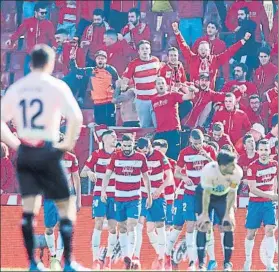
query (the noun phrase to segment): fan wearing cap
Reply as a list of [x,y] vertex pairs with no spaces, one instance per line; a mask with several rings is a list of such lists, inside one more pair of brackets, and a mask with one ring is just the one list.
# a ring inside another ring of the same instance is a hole
[[251,123],[248,118],[247,114],[243,111],[236,108],[236,98],[234,94],[232,93],[226,93],[224,103],[224,108],[216,112],[215,113],[212,120],[212,124],[219,122],[223,123],[225,133],[229,135],[232,142],[234,144],[249,131],[251,127]]
[[224,102],[225,97],[225,93],[213,91],[210,87],[210,77],[209,73],[204,72],[199,74],[199,81],[198,83],[199,87],[199,91],[195,96],[193,100],[193,109],[183,121],[182,124],[186,125],[191,128],[194,128],[198,126],[203,126],[211,110],[212,103],[223,102]]
[[107,64],[107,54],[104,50],[100,50],[95,53],[96,67],[91,67],[79,68],[76,63],[75,54],[70,56],[71,60],[70,62],[71,70],[80,75],[89,77],[91,82],[91,97],[94,104],[94,115],[95,121],[98,125],[103,124],[110,126],[115,126],[116,121],[115,112],[115,105],[112,103],[113,95],[115,88],[115,84],[119,77],[118,73],[114,67]]
[[[258,123],[253,124],[253,125],[248,133],[252,135],[256,143],[256,144],[262,139],[265,137],[265,131],[264,126]],[[238,154],[242,155],[245,151],[244,145],[243,142],[243,138],[245,137],[242,137],[236,142],[235,147],[238,153]]]

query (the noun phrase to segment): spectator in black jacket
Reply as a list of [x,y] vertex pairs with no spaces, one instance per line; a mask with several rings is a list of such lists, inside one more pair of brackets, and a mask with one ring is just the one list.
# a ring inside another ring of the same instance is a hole
[[238,26],[235,30],[235,36],[237,41],[241,40],[245,34],[247,32],[251,33],[251,37],[250,38],[242,48],[236,53],[234,57],[238,62],[245,63],[248,67],[248,73],[247,75],[249,79],[251,75],[251,73],[258,65],[257,53],[258,49],[261,45],[255,41],[255,37],[256,23],[250,19],[249,14],[249,9],[246,7],[244,7],[238,10]]

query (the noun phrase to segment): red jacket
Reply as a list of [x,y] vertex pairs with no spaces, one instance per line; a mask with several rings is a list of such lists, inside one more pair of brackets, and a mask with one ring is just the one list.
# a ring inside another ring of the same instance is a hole
[[268,90],[274,87],[274,81],[275,77],[278,72],[278,68],[272,63],[270,61],[269,63],[263,66],[261,64],[255,71],[253,81],[256,84],[260,97],[263,97],[263,94]]
[[255,38],[257,42],[261,42],[262,41],[261,34],[261,30],[260,25],[262,25],[264,35],[267,42],[270,38],[269,22],[268,19],[265,9],[261,1],[254,1],[248,2],[244,1],[240,1],[238,2],[234,2],[228,10],[225,23],[227,27],[230,31],[234,31],[238,26],[238,20],[237,13],[239,9],[243,7],[247,7],[249,9],[250,13],[250,19],[254,21],[257,25],[255,33]]
[[271,55],[271,59],[272,63],[278,67],[278,40],[274,45],[273,49],[272,47]]
[[[198,48],[201,41],[205,41],[209,42],[211,50],[211,55],[216,55],[220,54],[226,50],[227,48],[225,42],[218,38],[214,39],[215,40],[210,40],[208,36],[206,35],[202,37],[196,40],[196,41],[192,47],[192,51],[196,54],[198,54]],[[228,62],[222,66],[224,79],[227,81],[229,80],[229,75],[230,71],[229,64]]]
[[229,135],[232,142],[234,144],[249,131],[250,131],[251,127],[251,123],[248,118],[247,114],[243,111],[237,109],[231,112],[229,112],[225,109],[215,112],[212,122],[213,125],[216,122],[222,122],[224,126],[224,129],[225,133]]
[[4,192],[9,193],[16,193],[18,188],[16,178],[15,169],[10,159],[8,158],[1,158],[1,188]]
[[120,76],[122,76],[122,74],[130,61],[130,56],[136,54],[136,51],[132,49],[126,41],[127,40],[121,40],[123,41],[118,41],[114,44],[109,46],[105,46],[104,45],[103,50],[107,52],[108,60],[107,60],[109,65],[111,65],[116,68],[117,71]]
[[111,4],[110,7],[113,11],[114,10],[121,12],[127,12],[132,8],[137,8],[139,3],[140,3],[140,9],[143,13],[144,12],[148,11],[148,1],[146,0],[128,0],[130,1],[124,0],[111,0]]
[[67,7],[67,5],[66,1],[56,0],[55,3],[56,5],[59,9],[58,22],[59,24],[63,24],[64,22],[68,22],[77,23],[77,8],[71,8]]
[[251,125],[256,124],[254,123],[259,123],[263,125],[267,132],[268,126],[269,106],[267,102],[263,102],[265,103],[261,103],[261,107],[260,107],[259,111],[255,112],[249,107],[246,111],[248,117],[251,123]]
[[[199,78],[200,71],[209,72],[210,76],[211,83],[210,88],[213,89],[215,88],[215,82],[219,67],[227,63],[242,46],[242,42],[239,41],[230,47],[222,53],[218,55],[211,55],[203,62],[199,55],[192,52],[190,48],[185,41],[180,33],[176,37],[179,46],[185,59],[189,66],[190,77],[190,81],[196,82]],[[202,67],[205,62],[205,68]]]
[[92,24],[87,27],[83,33],[81,41],[90,41],[89,50],[89,56],[91,59],[95,59],[95,54],[96,52],[104,47],[104,41],[103,43],[104,35],[105,31],[110,28],[109,27],[107,23],[102,26],[93,26]]
[[258,94],[257,88],[255,84],[254,83],[249,81],[241,82],[240,82],[236,80],[233,80],[226,83],[221,91],[227,93],[227,92],[231,92],[232,85],[233,86],[235,85],[239,86],[244,85],[247,87],[247,90],[245,94],[243,95],[238,91],[234,92],[234,93],[237,99],[238,98],[241,96],[241,98],[239,102],[240,106],[241,109],[245,111],[248,107],[249,109],[249,96],[253,94]]
[[220,149],[225,145],[229,145],[233,147],[234,149],[234,146],[230,139],[229,135],[228,135],[224,133],[219,140],[220,141],[216,141],[213,137],[212,134],[213,136],[212,132],[210,135],[213,141],[214,141],[218,144]]
[[71,50],[75,50],[76,52],[76,60],[78,67],[82,68],[85,67],[85,55],[83,49],[72,44],[68,41],[63,43],[62,51],[60,54],[56,54],[56,60],[55,71],[59,71],[63,72],[64,75],[68,75],[70,66],[69,68]]
[[273,25],[270,33],[270,37],[269,41],[272,47],[276,43],[278,43],[278,10],[277,10],[274,16],[273,21]]
[[195,127],[199,117],[202,112],[207,104],[211,102],[215,103],[218,102],[223,102],[225,98],[225,94],[221,92],[217,92],[210,90],[206,91],[200,91],[196,94],[194,99],[193,100],[193,107],[191,112],[186,116],[186,120],[184,121],[183,119],[183,123],[191,128]]
[[[104,1],[102,0],[96,0],[92,1],[84,0],[78,0],[77,2],[76,0],[77,16],[77,22],[79,22],[81,17],[89,21],[92,21],[93,15],[93,11],[98,8],[100,9],[104,9]],[[58,2],[60,2],[59,0]]]
[[196,1],[177,1],[177,7],[178,15],[180,19],[187,18],[203,18],[204,12],[204,5],[203,1],[198,0]]
[[271,127],[271,120],[274,114],[278,113],[278,88],[274,87],[266,92],[266,95],[269,106],[269,127]]
[[[164,77],[168,86],[174,86],[176,82],[176,80],[180,82],[180,83],[184,83],[187,81],[185,71],[183,66],[181,62],[179,62],[177,69],[177,75],[175,73],[175,69],[170,64],[166,63],[165,62],[161,68],[160,67],[159,75],[162,77]],[[177,76],[177,78],[175,77]]]
[[11,37],[11,41],[13,42],[17,41],[23,34],[25,36],[27,52],[30,53],[35,45],[40,43],[49,44],[56,47],[57,45],[55,38],[55,29],[52,22],[48,20],[43,20],[41,21],[33,17],[24,20],[17,30]]
[[142,40],[150,40],[151,38],[151,31],[149,25],[145,23],[140,22],[139,25],[138,25],[130,31],[129,28],[129,26],[127,25],[121,30],[121,34],[124,36],[130,33],[131,39],[130,45],[135,49],[137,49],[137,44]]

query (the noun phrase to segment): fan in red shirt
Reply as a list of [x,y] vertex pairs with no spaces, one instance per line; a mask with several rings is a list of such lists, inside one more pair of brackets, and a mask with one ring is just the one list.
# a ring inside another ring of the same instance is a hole
[[[242,63],[238,63],[234,65],[234,80],[232,80],[226,83],[221,91],[226,93],[232,91],[232,87],[234,86],[238,86],[240,87],[244,85],[246,87],[245,94],[241,96],[241,101],[239,101],[241,110],[246,110],[249,106],[249,97],[254,94],[258,94],[257,88],[255,84],[252,82],[246,80],[247,76],[248,68],[246,64]],[[239,92],[235,93],[235,94],[237,98],[240,96]]]
[[130,60],[130,56],[132,56],[136,55],[136,50],[130,47],[126,40],[118,40],[117,34],[115,30],[112,29],[108,29],[104,34],[104,45],[103,50],[107,52],[108,59],[108,63],[116,68],[120,76],[122,75],[122,74],[126,68]]
[[224,105],[225,105],[224,109],[220,110],[215,113],[213,118],[212,123],[219,122],[223,123],[225,129],[225,133],[229,135],[232,142],[234,144],[243,136],[249,131],[250,131],[251,125],[247,115],[244,111],[236,109],[236,98],[234,94],[232,93],[227,93],[224,100]]
[[246,112],[249,119],[252,125],[255,123],[259,123],[264,126],[266,132],[268,129],[269,107],[267,102],[262,102],[259,96],[260,95],[254,94],[249,97],[249,107]]
[[121,33],[124,39],[129,43],[132,48],[136,50],[137,46],[138,43],[142,40],[150,40],[151,36],[151,31],[149,26],[145,23],[141,22],[140,18],[141,14],[139,9],[135,8],[133,8],[129,10],[128,15],[128,24],[124,26],[124,27],[121,31]]
[[217,122],[213,124],[212,128],[212,132],[210,136],[211,136],[212,140],[216,142],[219,146],[220,150],[224,145],[228,145],[232,147],[234,151],[234,146],[231,141],[229,135],[225,134],[224,131],[224,127],[223,123],[219,122]]
[[168,50],[168,62],[163,64],[159,72],[160,76],[165,78],[165,79],[170,91],[176,91],[180,88],[181,84],[187,83],[186,82],[186,76],[185,71],[183,65],[179,60],[179,53],[177,48],[175,47],[170,47]]
[[[209,42],[211,55],[216,55],[220,54],[225,51],[227,47],[224,41],[219,38],[219,31],[220,27],[217,22],[211,21],[209,21],[206,25],[206,35],[196,40],[196,41],[192,47],[192,51],[196,54],[198,54],[198,49],[199,45],[202,41],[206,41]],[[229,80],[229,64],[227,61],[222,67],[223,76],[226,82]],[[220,71],[217,76],[220,77]]]
[[[157,124],[155,139],[162,139],[166,140],[169,144],[169,148],[166,156],[176,160],[178,156],[180,149],[180,134],[181,126],[178,109],[178,104],[183,104],[184,109],[189,112],[192,108],[192,104],[189,100],[193,97],[193,93],[189,92],[188,94],[182,94],[175,92],[168,92],[168,87],[166,81],[163,77],[158,77],[156,81],[156,86],[157,94],[151,101],[153,109]],[[166,118],[166,113],[168,114],[168,118]]]
[[186,117],[182,122],[182,124],[187,126],[191,128],[198,127],[198,126],[203,127],[204,123],[206,120],[210,112],[212,103],[223,102],[225,97],[225,93],[212,91],[212,89],[210,89],[210,77],[208,73],[201,73],[199,76],[199,80],[197,85],[199,85],[199,91],[195,96],[193,100],[193,108],[192,110]]
[[89,48],[84,51],[88,50],[88,53],[87,66],[94,67],[96,62],[94,61],[95,57],[95,53],[103,48],[104,44],[103,40],[104,34],[106,30],[110,29],[110,27],[106,21],[105,23],[104,12],[104,11],[100,9],[95,9],[93,13],[93,19],[92,24],[89,25],[84,31],[81,40],[81,47],[83,48],[89,46],[87,47]]
[[251,163],[257,159],[258,159],[258,155],[256,151],[256,143],[253,137],[250,133],[247,133],[243,138],[242,140],[245,152],[242,153],[238,159],[238,165],[242,168],[243,172],[243,180],[240,186],[241,188],[240,190],[242,195],[246,195],[247,196],[249,192],[249,189],[247,181],[247,173],[248,167]]
[[277,113],[278,113],[278,73],[275,77],[274,83],[275,87],[269,90],[265,93],[267,101],[268,101],[269,107],[269,117],[270,115],[269,122],[269,127],[271,127],[271,120],[273,115]]
[[261,98],[264,98],[264,93],[268,90],[274,87],[274,79],[278,72],[278,70],[277,66],[273,64],[270,60],[270,56],[271,52],[269,48],[265,47],[261,47],[259,51],[259,57],[260,63],[261,65],[255,70],[253,82],[256,84],[259,94]]
[[182,52],[183,56],[188,63],[190,68],[190,81],[196,82],[199,78],[199,74],[203,72],[205,73],[209,73],[211,81],[210,87],[214,90],[216,77],[219,67],[223,65],[229,61],[234,55],[246,42],[250,38],[251,34],[247,32],[245,35],[245,37],[230,47],[222,53],[217,55],[210,55],[210,46],[208,42],[202,41],[199,45],[198,50],[198,54],[194,54],[183,38],[178,28],[178,25],[175,21],[172,25],[178,44]]
[[17,185],[15,169],[10,159],[9,158],[9,150],[7,145],[2,142],[1,143],[1,192],[8,193],[13,193],[17,192],[18,187]]

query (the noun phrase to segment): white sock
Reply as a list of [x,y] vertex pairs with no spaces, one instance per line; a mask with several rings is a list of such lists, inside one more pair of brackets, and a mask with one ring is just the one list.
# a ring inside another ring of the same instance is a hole
[[95,229],[93,231],[91,244],[92,246],[93,257],[93,261],[98,260],[99,258],[99,253],[101,237],[101,232],[103,231]]
[[115,248],[115,246],[117,243],[117,236],[116,232],[115,234],[113,234],[109,232],[108,239],[108,248],[107,255],[105,256],[110,257],[112,257],[114,248]]
[[186,240],[187,252],[189,259],[190,263],[191,261],[195,261],[196,259],[197,254],[196,250],[197,250],[194,241],[195,243],[195,232],[191,233],[186,232]]
[[181,230],[179,230],[173,229],[170,234],[169,240],[167,240],[167,244],[166,255],[170,256],[171,254],[172,249],[173,249],[176,242],[180,234]]
[[164,226],[160,228],[156,228],[158,234],[157,237],[158,238],[157,241],[157,250],[159,257],[159,259],[164,259],[165,254],[166,250],[166,235],[165,226]]
[[153,232],[149,232],[147,233],[149,238],[150,243],[154,249],[157,255],[158,253],[158,236],[155,230],[151,231]]
[[136,226],[133,231],[128,232],[128,257],[131,258],[133,257],[135,249],[137,237],[136,228]]
[[254,239],[252,240],[248,240],[246,237],[245,239],[245,249],[246,261],[252,262],[252,255],[254,244]]
[[140,253],[142,245],[142,237],[143,225],[140,223],[138,223],[136,229],[137,227],[137,239],[135,249],[134,256],[138,258],[140,258]]
[[166,231],[166,244],[168,240],[169,240],[171,231],[170,229],[169,229],[167,230]]
[[221,243],[223,255],[224,257],[224,232],[222,232],[221,234],[220,232],[221,239]]
[[63,254],[64,250],[64,246],[62,236],[59,230],[58,234],[57,243],[57,248],[56,255],[58,260],[61,261]]
[[209,257],[209,260],[215,260],[215,243],[214,232],[211,232],[209,242],[208,240],[207,247],[207,253]]
[[53,233],[49,235],[45,233],[45,237],[47,245],[49,249],[51,256],[55,256],[56,254],[55,242],[55,238],[54,231]]
[[273,267],[274,265],[274,257],[276,250],[276,246],[277,246],[274,234],[272,237],[269,237],[265,236],[266,244],[267,245],[266,250],[266,262],[267,268]]
[[122,257],[126,257],[128,254],[128,238],[127,233],[119,233],[119,240],[122,256]]

